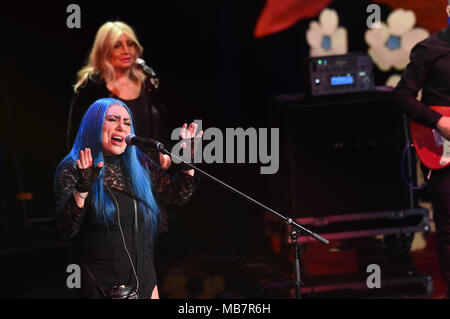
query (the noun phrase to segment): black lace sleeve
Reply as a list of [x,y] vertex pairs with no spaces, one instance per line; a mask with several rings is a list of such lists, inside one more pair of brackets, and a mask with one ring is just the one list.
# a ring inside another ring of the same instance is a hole
[[157,198],[169,204],[181,206],[189,200],[196,189],[198,185],[200,178],[199,174],[190,175],[182,172],[178,172],[171,175],[164,170],[150,158],[142,153],[140,156],[141,163],[149,170],[154,194]]
[[56,209],[55,222],[56,228],[60,233],[66,237],[71,238],[75,237],[78,233],[84,216],[89,206],[91,195],[85,200],[85,204],[83,208],[78,207],[73,196],[74,190],[79,178],[75,162],[65,160],[58,165],[55,175],[55,187]]

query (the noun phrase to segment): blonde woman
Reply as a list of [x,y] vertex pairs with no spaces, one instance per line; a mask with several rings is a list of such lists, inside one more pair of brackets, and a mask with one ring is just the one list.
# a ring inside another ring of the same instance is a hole
[[[136,135],[152,138],[158,140],[164,139],[164,126],[165,110],[156,95],[155,88],[148,77],[144,73],[135,63],[136,59],[142,56],[143,48],[139,42],[133,29],[125,23],[120,21],[111,21],[103,24],[98,30],[87,63],[78,73],[78,78],[74,88],[74,94],[70,106],[66,139],[68,149],[73,144],[82,116],[93,102],[101,98],[111,97],[123,101],[130,109],[134,115]],[[167,169],[171,166],[170,156],[155,153],[150,155],[155,159],[159,159],[162,168]]]

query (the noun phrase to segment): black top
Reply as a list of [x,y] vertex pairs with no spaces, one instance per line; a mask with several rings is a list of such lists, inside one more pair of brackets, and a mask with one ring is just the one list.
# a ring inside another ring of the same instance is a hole
[[[92,199],[89,192],[84,208],[79,208],[76,204],[73,193],[79,177],[76,163],[69,159],[62,161],[57,167],[55,177],[55,185],[57,213],[55,218],[57,229],[70,240],[70,262],[81,266],[81,296],[89,298],[102,298],[100,291],[105,291],[117,285],[127,285],[136,286],[136,280],[132,267],[132,262],[136,269],[139,282],[139,288],[138,293],[140,298],[150,298],[156,282],[156,276],[153,261],[152,241],[150,225],[146,225],[137,205],[138,227],[138,237],[136,243],[134,227],[135,216],[134,199],[130,187],[130,177],[121,160],[121,156],[105,157],[104,174],[105,193],[117,209],[111,222],[99,221],[91,203]],[[168,203],[180,205],[188,201],[195,189],[200,176],[193,177],[180,171],[173,178],[151,161],[149,157],[141,154],[139,159],[150,171],[153,192],[157,201],[161,200]],[[88,276],[87,271],[92,272],[94,280]]]
[[72,148],[82,117],[91,104],[99,99],[111,97],[123,101],[130,109],[133,115],[135,133],[137,136],[148,137],[158,140],[166,140],[166,134],[164,125],[166,116],[166,111],[149,81],[148,78],[143,83],[140,94],[135,100],[125,100],[115,95],[107,89],[106,83],[100,76],[92,75],[78,88],[78,92],[74,93],[70,104],[66,137],[66,144],[68,151]]
[[[450,106],[450,27],[448,27],[420,42],[412,49],[410,57],[411,61],[405,70],[401,80],[395,90],[395,95],[396,99],[410,117],[416,121],[428,126],[435,128],[442,115],[426,106],[435,105]],[[415,100],[419,89],[423,89],[421,102]]]

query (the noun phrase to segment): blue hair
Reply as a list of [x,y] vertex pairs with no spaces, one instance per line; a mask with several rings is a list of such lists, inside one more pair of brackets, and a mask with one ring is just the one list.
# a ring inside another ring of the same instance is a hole
[[[105,98],[95,101],[86,112],[82,120],[75,140],[72,149],[66,157],[76,162],[80,155],[80,151],[87,147],[91,149],[94,165],[104,161],[102,142],[102,137],[103,125],[107,109],[113,104],[117,104],[122,106],[129,112],[131,119],[131,131],[134,135],[133,119],[133,115],[129,108],[121,101],[111,98]],[[150,222],[152,232],[152,236],[156,233],[158,222],[159,209],[153,195],[151,185],[150,173],[147,168],[142,166],[138,158],[145,155],[135,146],[127,146],[121,157],[130,178],[132,191],[139,200],[138,202],[141,214],[143,214],[146,225]],[[106,223],[112,220],[115,210],[115,206],[105,194],[104,185],[104,170],[102,169],[97,180],[93,185],[92,197],[93,205],[98,221],[102,220]]]

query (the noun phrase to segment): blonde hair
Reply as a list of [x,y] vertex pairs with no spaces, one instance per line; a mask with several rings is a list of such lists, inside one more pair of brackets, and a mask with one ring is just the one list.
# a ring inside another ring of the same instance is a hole
[[[113,66],[109,62],[109,58],[112,52],[112,50],[119,37],[124,34],[130,38],[136,45],[136,58],[142,57],[143,48],[138,41],[134,31],[130,26],[120,21],[110,21],[103,24],[98,30],[86,65],[77,72],[77,81],[74,87],[75,93],[81,85],[92,75],[99,75],[107,82],[115,82],[115,74]],[[145,75],[135,66],[133,66],[130,73],[130,78],[135,81],[143,82],[145,79]]]

